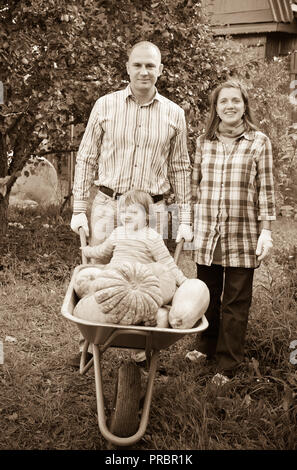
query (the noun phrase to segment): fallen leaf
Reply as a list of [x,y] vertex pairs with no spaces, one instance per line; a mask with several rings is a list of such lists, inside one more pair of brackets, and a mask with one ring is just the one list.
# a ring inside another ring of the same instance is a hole
[[262,376],[259,370],[259,363],[256,359],[252,357],[251,361],[251,365],[254,372],[258,378],[262,378]]
[[246,394],[243,400],[243,404],[248,407],[251,405],[252,400],[250,395],[248,394]]
[[13,414],[8,416],[8,419],[11,421],[16,421],[18,417],[18,414],[17,413],[13,413]]
[[195,350],[188,352],[185,357],[191,361],[195,362],[199,361],[199,362],[206,359],[206,355],[196,350]]
[[18,340],[14,337],[10,336],[6,336],[5,339],[6,342],[16,343],[17,341]]
[[282,406],[285,411],[288,411],[294,400],[294,397],[293,392],[289,386],[285,385],[284,386],[284,392]]

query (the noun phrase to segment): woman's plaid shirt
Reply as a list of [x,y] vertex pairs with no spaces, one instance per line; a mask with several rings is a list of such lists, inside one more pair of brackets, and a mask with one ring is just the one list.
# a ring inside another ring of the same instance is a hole
[[276,220],[273,181],[273,163],[271,143],[268,137],[260,131],[246,132],[237,139],[228,153],[225,146],[218,136],[213,140],[209,140],[203,135],[198,138],[192,176],[192,196],[194,207],[194,259],[198,264],[210,265],[218,238],[220,237],[222,250],[222,265],[234,267],[255,267],[259,265],[255,252],[260,229],[260,221]]

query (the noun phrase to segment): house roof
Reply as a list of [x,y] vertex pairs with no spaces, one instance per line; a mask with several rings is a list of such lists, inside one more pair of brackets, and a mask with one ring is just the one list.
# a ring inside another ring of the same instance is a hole
[[209,14],[213,32],[217,35],[230,35],[254,33],[269,32],[283,32],[291,34],[297,34],[297,1],[287,0],[204,0],[203,5],[207,13]]
[[291,1],[289,0],[269,0],[269,2],[274,22],[276,22],[291,23],[294,19],[294,14],[291,7]]

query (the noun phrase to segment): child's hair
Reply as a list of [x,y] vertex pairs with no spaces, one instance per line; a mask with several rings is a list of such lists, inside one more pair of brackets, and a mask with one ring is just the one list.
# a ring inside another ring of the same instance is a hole
[[146,215],[146,220],[147,224],[149,223],[149,219],[150,207],[151,204],[154,204],[152,197],[147,192],[140,190],[130,190],[120,196],[118,203],[119,210],[121,211],[121,208],[126,207],[127,207],[133,204],[137,204],[143,207],[145,211]]

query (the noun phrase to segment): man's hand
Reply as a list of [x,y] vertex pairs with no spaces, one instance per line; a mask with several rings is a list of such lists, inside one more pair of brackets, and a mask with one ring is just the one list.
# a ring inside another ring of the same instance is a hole
[[258,256],[258,260],[260,261],[267,257],[269,253],[273,246],[271,235],[271,231],[266,229],[262,229],[261,233],[258,239],[256,251],[256,255]]
[[188,242],[192,241],[193,237],[193,231],[191,225],[185,224],[180,224],[178,228],[176,239],[176,243],[178,243],[182,238],[187,242]]
[[80,213],[78,214],[74,214],[72,215],[71,224],[70,223],[71,228],[75,233],[79,234],[79,230],[81,226],[84,230],[86,237],[89,237],[89,232],[88,221],[85,213]]

